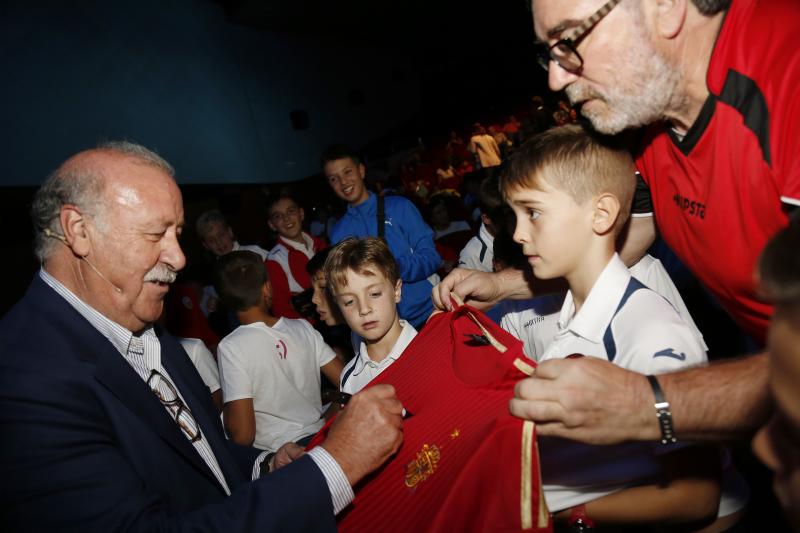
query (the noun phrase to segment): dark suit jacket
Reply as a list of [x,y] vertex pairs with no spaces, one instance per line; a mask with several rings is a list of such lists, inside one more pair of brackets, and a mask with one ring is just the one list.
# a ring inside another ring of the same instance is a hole
[[149,388],[111,344],[37,275],[24,298],[0,321],[0,530],[5,531],[214,531],[302,531],[335,530],[331,497],[322,473],[309,456],[255,482],[249,482],[254,460],[260,451],[227,442],[205,386],[176,339],[161,333],[162,362],[186,401],[217,458],[233,495],[227,498],[218,481]]

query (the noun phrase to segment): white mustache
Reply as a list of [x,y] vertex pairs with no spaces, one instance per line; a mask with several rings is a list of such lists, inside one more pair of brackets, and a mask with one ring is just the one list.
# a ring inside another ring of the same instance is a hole
[[591,98],[595,98],[599,96],[597,93],[575,83],[573,83],[566,88],[565,91],[570,102],[573,105],[584,100]]
[[159,264],[154,267],[145,275],[144,280],[146,282],[151,282],[172,283],[176,281],[177,273],[162,264]]

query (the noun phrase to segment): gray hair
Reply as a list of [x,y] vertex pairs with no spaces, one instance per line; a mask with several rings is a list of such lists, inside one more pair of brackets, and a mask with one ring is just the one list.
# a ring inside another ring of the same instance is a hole
[[202,239],[211,231],[211,226],[218,224],[224,228],[228,228],[230,227],[224,215],[216,209],[203,212],[197,219],[195,225],[195,229],[198,236]]
[[[31,215],[35,233],[35,256],[43,263],[47,260],[63,235],[60,218],[61,209],[67,205],[74,205],[84,213],[95,219],[98,224],[102,225],[103,205],[103,177],[87,165],[62,165],[50,175],[36,193],[32,202]],[[141,163],[161,169],[171,177],[174,177],[174,168],[156,153],[138,144],[128,141],[107,141],[99,144],[96,149],[102,151],[108,151],[135,158]]]

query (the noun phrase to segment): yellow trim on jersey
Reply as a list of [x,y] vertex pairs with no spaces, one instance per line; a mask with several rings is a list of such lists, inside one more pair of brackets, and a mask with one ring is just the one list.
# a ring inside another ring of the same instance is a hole
[[[550,519],[550,514],[543,491],[543,485],[541,477],[541,470],[540,468],[538,481],[539,489],[539,508],[538,527],[543,528],[548,526]],[[535,454],[538,460],[539,458],[538,441],[534,439]],[[538,464],[541,464],[540,460]]]
[[527,375],[532,376],[535,370],[533,366],[522,360],[523,359],[516,358],[513,362],[514,366],[523,373]]
[[521,513],[521,529],[529,529],[533,526],[531,497],[532,495],[531,480],[532,474],[532,450],[535,445],[533,432],[534,428],[533,422],[529,421],[525,421],[522,428],[521,465],[520,511]]

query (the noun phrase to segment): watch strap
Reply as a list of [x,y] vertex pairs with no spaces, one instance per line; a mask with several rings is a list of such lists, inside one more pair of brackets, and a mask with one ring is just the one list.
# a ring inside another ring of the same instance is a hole
[[665,396],[656,377],[652,375],[646,375],[652,389],[655,400],[654,406],[656,410],[656,416],[658,420],[661,433],[661,444],[667,444],[676,443],[677,439],[674,429],[670,405]]

